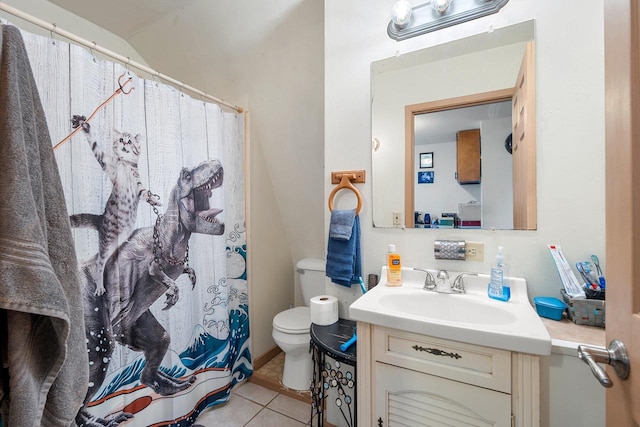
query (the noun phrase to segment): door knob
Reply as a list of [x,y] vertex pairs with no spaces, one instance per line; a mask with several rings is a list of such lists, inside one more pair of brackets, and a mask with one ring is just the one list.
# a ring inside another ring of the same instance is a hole
[[579,345],[577,350],[579,358],[588,364],[593,374],[598,380],[602,386],[609,388],[614,384],[604,369],[596,363],[604,363],[613,366],[615,373],[620,379],[625,380],[629,377],[630,363],[626,348],[622,341],[615,339],[610,343],[608,348],[597,346]]

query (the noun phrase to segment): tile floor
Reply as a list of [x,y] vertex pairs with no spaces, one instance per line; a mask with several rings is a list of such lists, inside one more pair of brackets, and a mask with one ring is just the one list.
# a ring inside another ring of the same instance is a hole
[[257,370],[257,374],[258,373],[267,377],[277,383],[281,383],[284,367],[284,362],[285,356],[284,352],[280,352],[279,354],[269,361],[263,366]]
[[230,400],[226,403],[209,409],[201,414],[194,426],[212,427],[297,427],[310,425],[310,405],[299,400],[284,395],[251,382],[246,382],[233,389]]

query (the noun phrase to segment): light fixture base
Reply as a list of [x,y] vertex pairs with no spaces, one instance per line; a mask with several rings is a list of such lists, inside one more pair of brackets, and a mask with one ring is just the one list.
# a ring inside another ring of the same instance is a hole
[[390,38],[399,41],[407,39],[485,16],[498,12],[509,0],[452,0],[448,8],[443,12],[439,12],[433,9],[432,2],[413,7],[411,21],[406,27],[400,28],[390,21],[387,27],[387,32]]

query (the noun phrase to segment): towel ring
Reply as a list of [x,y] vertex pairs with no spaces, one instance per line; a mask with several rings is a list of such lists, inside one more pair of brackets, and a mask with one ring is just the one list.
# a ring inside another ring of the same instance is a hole
[[354,192],[357,198],[356,214],[360,213],[362,206],[362,197],[360,193],[356,187],[351,183],[351,179],[356,179],[356,176],[353,174],[343,174],[341,178],[341,182],[333,189],[329,196],[328,203],[329,210],[333,212],[333,200],[336,193],[340,190],[345,188],[350,190]]

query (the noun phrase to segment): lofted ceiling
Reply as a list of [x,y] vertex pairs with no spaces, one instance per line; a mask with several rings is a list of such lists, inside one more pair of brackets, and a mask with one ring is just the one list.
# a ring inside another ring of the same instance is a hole
[[174,35],[189,43],[197,40],[220,44],[232,44],[234,48],[245,48],[260,43],[289,13],[301,0],[120,0],[49,0],[50,2],[67,10],[113,33],[135,45],[134,36],[155,25],[182,20],[192,20],[192,25],[178,26],[183,33]]
[[499,102],[435,112],[417,115],[415,118],[415,141],[416,145],[420,145],[432,143],[450,142],[456,140],[456,133],[461,130],[468,129],[480,128],[482,121],[503,118],[511,118],[511,100]]
[[177,12],[196,1],[194,0],[111,0],[107,1],[97,0],[49,0],[50,2],[59,6],[98,25],[123,38],[128,39],[140,31],[146,28],[163,17]]
[[[243,90],[247,90],[256,79],[247,77],[251,73],[265,71],[260,68],[273,63],[274,53],[280,49],[290,56],[292,49],[299,49],[302,44],[317,42],[308,39],[309,33],[304,21],[309,19],[309,11],[316,15],[319,9],[313,0],[76,0],[45,0],[83,18],[125,40],[143,59],[143,63],[163,73],[234,104],[243,105],[247,102],[242,93],[233,90],[241,80],[244,84]],[[253,61],[262,61],[257,69]],[[282,42],[273,42],[283,38]]]

